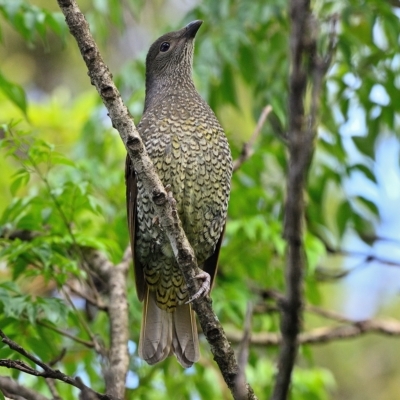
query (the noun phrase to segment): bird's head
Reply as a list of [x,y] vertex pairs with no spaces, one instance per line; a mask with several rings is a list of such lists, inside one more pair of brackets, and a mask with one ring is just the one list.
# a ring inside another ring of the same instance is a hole
[[180,30],[164,34],[152,44],[148,52],[146,60],[146,89],[150,90],[152,85],[156,86],[172,81],[191,78],[192,63],[194,43],[195,36],[203,21],[197,20],[191,22],[186,26]]

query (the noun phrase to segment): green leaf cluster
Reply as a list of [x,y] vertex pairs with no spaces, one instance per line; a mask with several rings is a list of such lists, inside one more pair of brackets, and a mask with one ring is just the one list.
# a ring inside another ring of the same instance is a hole
[[[51,12],[44,8],[41,8],[24,0],[15,0],[11,1],[7,0],[0,0],[0,13],[4,18],[23,38],[30,46],[36,41],[38,37],[45,40],[49,31],[51,31],[58,36],[64,38],[67,31],[63,16],[61,12]],[[1,29],[0,31],[0,40],[1,38]]]

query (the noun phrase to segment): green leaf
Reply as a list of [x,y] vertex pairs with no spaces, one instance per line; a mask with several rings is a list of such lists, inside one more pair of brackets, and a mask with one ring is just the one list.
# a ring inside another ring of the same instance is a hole
[[375,144],[374,140],[370,137],[366,136],[365,137],[353,136],[352,139],[354,143],[360,152],[368,156],[372,159],[374,159],[375,155]]
[[21,293],[19,288],[15,282],[9,281],[4,282],[0,283],[0,289],[4,289],[13,293],[19,294]]
[[22,187],[26,186],[30,179],[30,175],[28,171],[24,169],[20,169],[14,176],[15,177],[12,183],[11,184],[10,189],[11,193],[15,196],[16,192]]
[[379,217],[379,209],[377,205],[373,202],[370,200],[369,200],[362,196],[357,196],[356,199],[362,203],[372,214]]
[[371,221],[366,219],[365,216],[359,215],[356,211],[353,215],[353,220],[354,226],[356,230],[360,235],[360,238],[366,237],[373,236],[375,230],[374,225],[375,224]]
[[377,181],[376,177],[372,171],[366,165],[360,164],[356,164],[350,167],[349,166],[349,171],[354,170],[358,170],[362,172],[368,179],[375,183],[377,183]]
[[68,316],[68,308],[62,300],[54,298],[37,298],[37,305],[43,313],[40,317],[41,319],[45,319],[54,323],[65,324]]
[[51,162],[54,164],[58,164],[65,165],[73,167],[77,166],[75,165],[77,164],[63,154],[55,151],[52,151],[51,154]]
[[[0,346],[0,359],[4,359],[11,358],[14,356],[15,356],[15,351],[11,349],[6,345],[5,344],[2,346]],[[1,325],[2,327],[3,329],[3,325]],[[1,391],[0,389],[0,393],[1,395]],[[1,320],[0,322],[2,322]]]
[[219,87],[219,92],[223,99],[226,103],[231,104],[237,107],[238,105],[236,92],[235,87],[234,76],[232,68],[230,65],[226,64],[224,69],[222,73],[222,80]]
[[318,265],[321,258],[326,253],[324,245],[321,240],[314,236],[309,233],[305,234],[305,249],[306,249],[308,273],[313,274]]
[[37,34],[43,39],[46,40],[46,33],[48,27],[55,33],[62,38],[65,38],[66,29],[66,25],[60,12],[52,13],[47,10],[20,0],[4,1],[0,1],[0,13],[26,41],[31,46]]
[[46,13],[46,19],[45,21],[50,28],[59,36],[63,39],[67,31],[66,23],[65,22],[65,18],[61,12],[57,12],[53,13]]
[[0,73],[0,89],[8,98],[11,101],[21,110],[27,118],[27,101],[25,92],[22,87],[16,84],[9,81]]
[[353,212],[351,207],[348,201],[346,200],[340,205],[338,209],[336,218],[339,235],[339,237],[342,237],[344,233],[349,222],[352,218]]

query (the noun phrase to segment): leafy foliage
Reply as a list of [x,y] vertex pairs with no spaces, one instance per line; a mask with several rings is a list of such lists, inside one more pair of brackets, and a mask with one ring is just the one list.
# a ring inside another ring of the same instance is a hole
[[20,86],[9,81],[2,75],[0,73],[0,87],[4,94],[26,115],[27,110],[27,106],[26,95],[24,91]]
[[25,40],[28,44],[33,45],[38,36],[42,39],[46,39],[47,32],[50,30],[60,37],[64,37],[66,33],[66,27],[64,23],[64,18],[61,13],[62,12],[53,13],[43,8],[40,8],[23,0],[16,0],[12,1],[6,0],[0,0],[0,13]]
[[[114,263],[119,261],[127,244],[123,177],[124,151],[93,91],[64,97],[56,90],[38,101],[32,94],[32,87],[21,87],[0,72],[0,122],[2,186],[9,188],[0,203],[0,325],[11,337],[46,361],[53,360],[65,346],[68,355],[60,362],[60,369],[71,375],[84,371],[87,383],[97,390],[104,390],[100,362],[93,351],[56,331],[57,327],[78,338],[89,339],[81,318],[86,318],[84,307],[74,297],[72,305],[58,298],[67,282],[73,280],[84,282],[88,273],[81,268],[85,248],[101,249]],[[286,2],[279,0],[273,2],[228,0],[217,1],[207,0],[186,12],[182,20],[205,19],[196,44],[194,75],[197,87],[215,111],[229,137],[233,153],[236,157],[252,133],[261,110],[268,104],[272,105],[273,113],[256,142],[253,156],[234,174],[226,234],[220,259],[218,282],[213,292],[215,309],[227,331],[242,329],[248,301],[261,302],[259,292],[268,288],[284,290],[283,206],[285,199],[287,108],[287,77],[289,72],[288,19]],[[338,43],[333,65],[324,88],[314,162],[310,170],[307,191],[306,245],[308,264],[304,293],[308,302],[320,304],[322,287],[316,281],[316,271],[327,249],[339,248],[349,232],[368,242],[379,222],[380,210],[375,200],[363,193],[349,194],[345,186],[359,173],[368,187],[376,187],[375,150],[383,138],[398,131],[399,82],[397,78],[400,66],[398,50],[399,30],[398,18],[389,1],[315,1],[314,9],[320,25],[320,54],[325,53],[333,14],[339,14]],[[144,366],[135,353],[140,321],[140,308],[133,286],[129,285],[132,357],[127,385],[131,396],[144,399],[195,398],[227,398],[226,388],[218,381],[218,373],[204,342],[200,363],[184,373],[171,358],[156,367]],[[39,39],[46,42],[50,32],[61,42],[65,40],[66,28],[61,15],[20,0],[1,0],[0,14],[30,47],[39,45]],[[107,45],[118,36],[129,37],[126,15],[133,15],[137,21],[151,14],[150,2],[104,0],[92,2],[87,15],[94,35]],[[314,366],[310,355],[305,365],[295,370],[292,399],[328,399],[335,386],[334,379],[330,371]],[[135,60],[120,64],[116,81],[135,118],[140,118],[144,95],[144,52]],[[253,347],[246,370],[249,381],[261,398],[267,398],[271,391],[275,370],[274,362],[275,350]],[[280,328],[276,313],[254,315],[253,332],[275,332]],[[88,322],[92,331],[108,344],[107,317],[99,312],[95,319]],[[147,23],[163,32],[172,26],[164,20],[149,17]],[[1,346],[0,358],[12,358],[16,356],[5,346]],[[77,397],[73,389],[65,387],[64,399]],[[45,384],[35,381],[35,389],[47,394]],[[174,28],[182,25],[182,21],[175,21]],[[40,281],[40,291],[33,283]],[[83,63],[79,73],[84,74]]]

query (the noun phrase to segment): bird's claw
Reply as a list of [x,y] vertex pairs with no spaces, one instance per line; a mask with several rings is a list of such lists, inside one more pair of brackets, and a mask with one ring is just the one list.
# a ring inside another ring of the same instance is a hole
[[164,187],[166,192],[168,201],[173,204],[176,203],[175,199],[173,197],[172,186],[169,184],[168,184]]
[[185,303],[188,304],[201,297],[204,297],[208,295],[211,289],[211,278],[209,274],[203,271],[201,272],[195,276],[195,280],[196,279],[202,280],[201,286],[199,290]]

